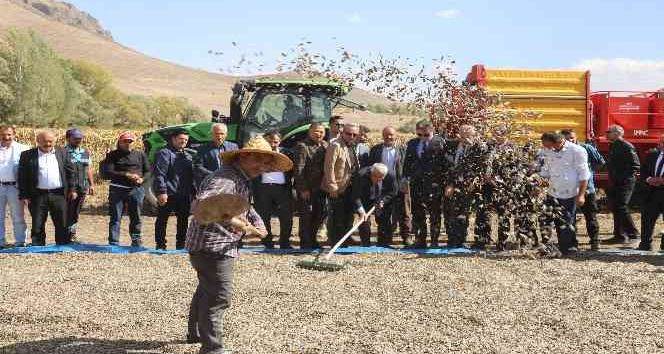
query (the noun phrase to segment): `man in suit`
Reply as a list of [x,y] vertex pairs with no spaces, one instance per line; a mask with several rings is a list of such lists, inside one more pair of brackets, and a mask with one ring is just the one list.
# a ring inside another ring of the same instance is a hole
[[404,162],[406,154],[405,146],[396,144],[396,128],[389,126],[383,129],[383,143],[376,145],[371,148],[369,155],[369,165],[380,163],[386,165],[388,169],[388,173],[393,177],[398,186],[399,191],[392,203],[392,210],[384,212],[391,214],[390,227],[387,242],[391,243],[392,230],[394,230],[395,225],[399,225],[399,231],[405,246],[410,246],[411,220],[411,212],[410,193],[407,180],[403,175]]
[[484,249],[490,240],[490,219],[488,209],[489,204],[487,186],[486,182],[490,174],[491,155],[486,144],[478,139],[475,128],[469,125],[461,125],[459,128],[458,139],[448,143],[445,154],[447,162],[450,167],[445,178],[445,224],[448,237],[448,248],[462,248],[467,238],[470,214],[474,208],[476,216],[475,227],[475,248]]
[[431,241],[431,247],[437,247],[441,224],[442,210],[442,196],[438,184],[434,188],[432,177],[434,149],[434,128],[430,121],[425,119],[416,123],[417,138],[411,139],[407,144],[403,173],[403,177],[408,181],[412,204],[412,230],[416,238],[415,243],[410,246],[416,248],[426,248],[427,231],[426,214],[429,210]]
[[238,148],[237,144],[226,141],[227,133],[227,126],[222,123],[216,123],[211,126],[210,137],[211,135],[211,141],[198,147],[196,156],[194,158],[194,166],[195,182],[198,187],[203,179],[221,167],[222,162],[219,157],[220,153],[227,151],[237,150]]
[[[273,237],[270,219],[274,215],[278,217],[280,226],[279,241],[280,249],[291,249],[290,240],[293,222],[291,205],[292,201],[291,186],[291,174],[285,172],[277,171],[263,173],[255,180],[255,194],[254,192],[256,210],[262,219],[268,232],[266,237],[262,239],[262,243],[268,248],[273,248]],[[280,147],[281,137],[279,132],[275,130],[264,134],[263,136],[268,142],[275,153],[284,153]]]
[[300,248],[321,248],[316,238],[319,229],[324,219],[323,214],[326,201],[325,193],[321,189],[321,184],[323,177],[323,171],[325,155],[328,144],[324,139],[325,131],[325,127],[320,123],[312,123],[309,129],[307,139],[297,144],[295,148],[293,176],[296,193],[302,209],[299,221],[300,243]]
[[378,226],[378,246],[389,247],[392,231],[390,219],[392,207],[392,202],[397,193],[397,186],[394,177],[388,173],[388,167],[381,163],[376,163],[369,167],[365,167],[359,170],[352,180],[352,189],[354,204],[354,210],[364,222],[360,226],[359,230],[362,246],[371,246],[370,238],[371,234],[371,225],[370,220],[367,214],[371,207],[375,207],[374,217]]
[[321,189],[328,193],[330,206],[330,214],[328,218],[328,240],[331,244],[335,244],[352,226],[353,222],[353,203],[351,189],[351,180],[353,176],[359,168],[357,157],[354,151],[354,147],[359,131],[359,126],[355,124],[345,124],[341,136],[331,144],[326,151],[324,163],[324,176],[321,185]]
[[55,240],[57,245],[63,245],[71,243],[66,227],[67,200],[75,200],[77,196],[78,181],[74,166],[66,151],[55,147],[56,134],[49,130],[43,130],[37,136],[37,147],[23,152],[20,157],[18,173],[19,197],[28,207],[32,216],[31,238],[33,246],[44,246],[46,242],[45,225],[49,212],[55,228]]
[[[647,189],[641,210],[641,241],[637,249],[647,251],[652,251],[652,242],[655,225],[658,218],[664,214],[664,133],[659,138],[658,148],[650,152],[647,156],[644,163],[641,167],[640,179],[647,185]],[[664,237],[660,244],[660,250],[664,251]]]
[[640,169],[640,163],[639,158],[633,145],[623,139],[624,129],[618,125],[612,125],[608,127],[606,134],[607,139],[611,142],[607,162],[609,181],[609,186],[607,193],[611,210],[613,214],[614,222],[613,238],[607,241],[610,243],[629,243],[638,241],[639,235],[631,216],[629,208],[629,203],[636,184],[636,174]]

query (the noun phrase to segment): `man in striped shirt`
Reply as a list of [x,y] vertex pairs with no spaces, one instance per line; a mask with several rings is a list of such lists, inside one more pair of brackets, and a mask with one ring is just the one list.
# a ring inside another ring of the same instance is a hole
[[[224,221],[206,224],[192,218],[186,237],[185,248],[189,251],[191,264],[198,274],[199,283],[190,306],[187,342],[193,343],[200,342],[202,346],[200,353],[223,353],[222,332],[222,317],[225,309],[229,308],[232,291],[233,270],[235,261],[239,255],[239,244],[242,237],[254,227],[263,238],[268,233],[263,222],[254,208],[250,207],[247,212],[235,217],[245,223],[245,227],[238,227]],[[193,206],[205,199],[224,193],[240,196],[250,203],[252,198],[250,181],[263,173],[279,171],[284,172],[292,169],[292,163],[288,157],[272,150],[269,143],[263,137],[257,137],[246,143],[243,149],[223,152],[220,157],[223,162],[222,167],[203,180]]]

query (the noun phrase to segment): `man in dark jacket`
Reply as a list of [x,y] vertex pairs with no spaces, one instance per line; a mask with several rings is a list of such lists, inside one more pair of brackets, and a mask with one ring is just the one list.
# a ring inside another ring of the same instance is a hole
[[319,123],[312,123],[308,132],[308,138],[296,145],[294,155],[294,167],[293,174],[294,186],[301,209],[301,214],[299,220],[300,248],[319,248],[320,246],[316,238],[319,229],[324,219],[323,215],[326,199],[325,194],[320,188],[323,177],[323,169],[325,154],[328,144],[324,139],[325,131],[325,127]]
[[607,162],[609,179],[609,187],[607,193],[611,210],[613,214],[614,222],[613,238],[607,241],[611,243],[627,243],[638,241],[639,237],[638,232],[632,219],[629,208],[629,202],[635,187],[636,179],[636,174],[640,168],[640,162],[634,146],[623,139],[624,129],[618,125],[612,125],[608,127],[606,134],[607,139],[611,141]]
[[[647,155],[644,165],[641,168],[640,178],[647,186],[647,192],[641,210],[641,241],[638,248],[639,250],[652,251],[652,243],[654,230],[657,219],[664,214],[664,134],[662,134],[659,139],[658,149],[654,150]],[[664,251],[664,239],[662,239],[660,245],[660,250]]]
[[171,212],[175,212],[177,218],[176,249],[183,249],[185,241],[191,202],[194,191],[193,182],[193,167],[192,156],[185,148],[188,142],[189,136],[185,130],[178,130],[171,134],[169,146],[159,151],[156,155],[153,168],[153,189],[158,201],[158,213],[155,223],[155,241],[157,249],[166,250],[166,227]]
[[[398,186],[399,191],[392,203],[393,207],[391,212],[386,211],[386,213],[391,213],[390,228],[393,230],[397,224],[399,227],[399,231],[405,246],[410,246],[411,218],[411,208],[410,193],[407,180],[405,179],[403,171],[406,154],[405,146],[396,144],[396,129],[390,126],[383,128],[383,143],[372,147],[369,154],[369,165],[381,163],[387,166],[389,174],[393,176]],[[386,241],[391,243],[391,238]]]
[[127,131],[120,134],[117,143],[117,149],[108,153],[101,166],[104,177],[110,179],[109,190],[109,232],[108,241],[110,245],[120,245],[120,231],[121,221],[125,206],[130,219],[129,230],[132,247],[142,247],[142,234],[141,211],[143,205],[145,192],[142,184],[149,176],[149,160],[143,151],[131,148],[131,144],[136,140],[136,136],[131,132]]
[[38,147],[22,152],[19,161],[18,175],[19,197],[28,207],[32,216],[31,238],[33,246],[44,246],[46,241],[45,228],[46,219],[49,213],[54,224],[56,244],[62,245],[71,243],[66,227],[66,216],[67,200],[73,200],[77,198],[78,181],[74,167],[65,149],[55,148],[56,136],[51,130],[43,130],[37,136],[37,143]]
[[198,147],[197,153],[194,157],[194,166],[195,182],[198,187],[202,181],[202,180],[213,172],[221,167],[220,153],[239,149],[236,143],[226,141],[226,138],[228,129],[226,125],[222,123],[216,123],[212,124],[210,133],[211,141]]
[[403,177],[408,181],[411,197],[413,218],[412,219],[412,230],[415,235],[416,240],[412,248],[427,248],[427,235],[426,212],[429,211],[431,242],[431,247],[437,247],[440,233],[442,210],[442,197],[439,186],[433,186],[432,171],[434,166],[433,159],[433,148],[434,128],[429,120],[421,120],[416,125],[417,138],[411,139],[407,144],[404,164]]
[[352,189],[354,205],[354,211],[359,214],[360,219],[364,221],[360,226],[359,230],[362,246],[371,246],[370,238],[371,234],[371,224],[367,214],[372,207],[376,207],[374,213],[376,222],[378,225],[378,246],[389,247],[392,231],[390,220],[392,206],[391,204],[393,199],[397,193],[397,187],[394,177],[388,173],[388,168],[383,164],[377,163],[369,167],[362,168],[353,178],[352,185]]

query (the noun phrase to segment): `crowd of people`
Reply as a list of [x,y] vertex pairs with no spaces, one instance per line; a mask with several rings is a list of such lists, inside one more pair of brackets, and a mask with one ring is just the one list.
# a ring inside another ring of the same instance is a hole
[[[494,242],[498,251],[516,247],[543,247],[551,243],[555,231],[562,254],[577,253],[576,216],[579,211],[584,216],[591,249],[598,250],[601,242],[627,244],[639,242],[638,249],[651,250],[655,223],[664,210],[664,135],[660,140],[659,147],[647,156],[642,167],[633,145],[623,139],[624,130],[615,124],[605,132],[612,144],[606,161],[593,145],[578,143],[575,131],[548,132],[541,136],[542,149],[510,141],[506,128],[494,128],[489,140],[480,138],[472,126],[462,124],[453,135],[436,131],[427,119],[416,123],[417,136],[402,145],[397,142],[397,129],[389,126],[382,130],[383,142],[371,147],[367,144],[369,128],[344,121],[342,116],[333,116],[328,131],[322,123],[311,123],[306,138],[290,149],[282,148],[279,131],[271,131],[262,136],[273,152],[289,156],[294,168],[287,171],[264,171],[251,180],[251,202],[265,226],[266,235],[260,239],[267,249],[275,247],[270,218],[277,217],[279,221],[278,247],[282,249],[292,249],[293,214],[298,213],[300,248],[320,248],[323,241],[334,245],[359,220],[360,245],[371,246],[372,220],[376,225],[377,245],[389,247],[397,230],[404,246],[412,248],[439,247],[442,232],[447,235],[447,247],[456,248],[466,245],[472,213],[475,217],[473,248],[484,249]],[[152,165],[144,152],[132,147],[137,136],[127,131],[118,136],[116,149],[107,154],[99,169],[102,178],[109,180],[109,245],[120,245],[120,224],[123,214],[128,214],[131,246],[142,246],[142,212],[148,179],[158,204],[154,238],[157,249],[166,249],[167,222],[172,213],[177,218],[175,249],[185,249],[192,203],[207,178],[224,166],[223,153],[238,150],[238,145],[226,140],[227,128],[223,123],[213,123],[210,135],[211,141],[191,151],[187,131],[177,130],[172,133],[166,147],[157,152]],[[85,197],[95,193],[91,154],[82,145],[84,137],[79,129],[67,129],[65,147],[55,147],[56,135],[48,129],[37,134],[37,147],[31,149],[15,141],[14,127],[3,125],[0,129],[0,223],[0,247],[5,245],[4,229],[5,209],[9,205],[16,247],[25,247],[28,230],[23,213],[25,205],[33,217],[30,233],[33,246],[46,245],[45,222],[49,213],[54,224],[56,244],[77,243],[76,226]],[[614,221],[613,239],[601,241],[599,236],[598,209],[593,173],[605,164],[609,175],[608,198]],[[641,210],[641,236],[631,217],[629,202],[636,185],[638,172],[647,192]],[[497,239],[492,241],[492,214],[497,216]],[[327,228],[327,240],[319,240],[320,228]],[[349,238],[346,245],[356,242]]]

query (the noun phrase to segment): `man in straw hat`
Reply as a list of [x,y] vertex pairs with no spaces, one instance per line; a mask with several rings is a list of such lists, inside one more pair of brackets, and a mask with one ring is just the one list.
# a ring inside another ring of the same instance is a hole
[[[288,157],[272,150],[269,143],[263,137],[256,137],[245,144],[242,149],[224,152],[219,156],[223,162],[222,167],[203,180],[196,198],[193,203],[194,214],[188,230],[185,247],[189,251],[191,264],[198,274],[199,283],[190,306],[187,342],[200,342],[202,345],[200,353],[222,353],[222,318],[224,311],[230,304],[234,263],[239,254],[239,246],[241,238],[248,233],[256,233],[263,237],[267,235],[267,231],[259,215],[250,205],[251,198],[250,181],[265,172],[288,171],[294,166]],[[201,222],[197,216],[197,208],[203,204],[207,215],[211,208],[218,210],[220,216],[217,221],[205,223]],[[228,210],[245,210],[237,208],[238,202],[246,205],[246,211],[224,218]],[[226,194],[233,198],[218,198]]]

